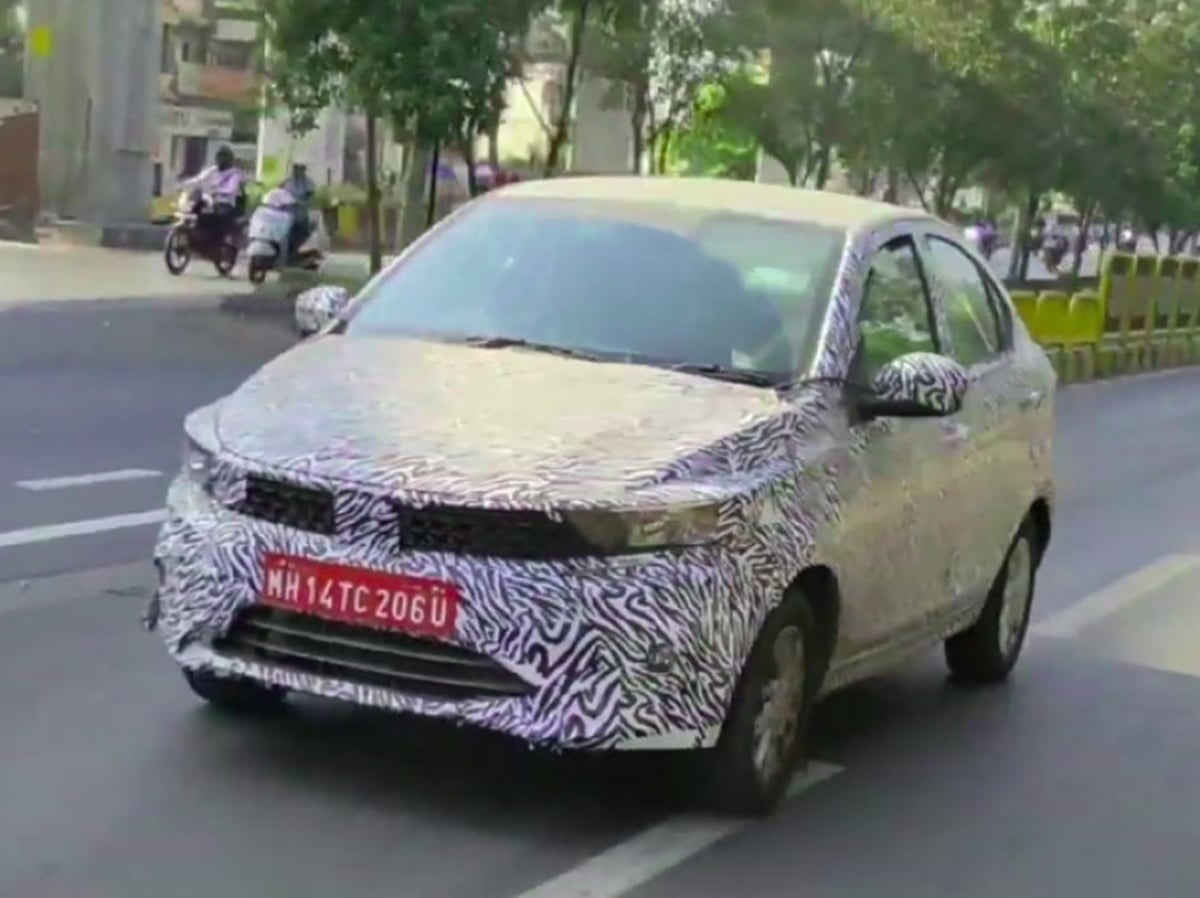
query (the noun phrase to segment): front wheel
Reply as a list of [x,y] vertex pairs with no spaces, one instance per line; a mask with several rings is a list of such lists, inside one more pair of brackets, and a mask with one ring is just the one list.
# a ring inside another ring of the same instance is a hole
[[823,669],[821,640],[809,602],[801,593],[792,590],[764,622],[735,688],[733,701],[716,748],[697,752],[699,783],[711,808],[719,812],[747,816],[763,816],[775,809],[784,794],[798,762],[802,757],[809,720],[818,696]]
[[271,267],[270,262],[264,257],[258,256],[254,256],[250,258],[248,265],[248,276],[251,283],[258,285],[264,282]]
[[168,271],[173,275],[179,276],[187,269],[191,259],[191,250],[189,238],[187,232],[179,227],[174,227],[168,234],[164,249],[164,261]]
[[245,678],[219,676],[209,671],[184,670],[184,677],[193,693],[211,705],[225,711],[243,714],[265,713],[280,709],[288,697],[286,691],[279,687],[267,686]]
[[947,640],[944,647],[947,664],[954,678],[966,683],[993,684],[1006,680],[1020,656],[1029,625],[1038,559],[1037,538],[1033,523],[1027,519],[1018,531],[993,582],[982,613],[971,627]]

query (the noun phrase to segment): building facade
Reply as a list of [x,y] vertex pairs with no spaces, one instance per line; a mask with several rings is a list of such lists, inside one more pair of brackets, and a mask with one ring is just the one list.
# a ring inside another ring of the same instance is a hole
[[220,145],[230,145],[247,171],[254,171],[257,161],[258,110],[260,103],[262,26],[253,0],[160,0],[162,23],[158,113],[154,157],[154,196],[172,196],[182,178],[194,175],[210,164]]

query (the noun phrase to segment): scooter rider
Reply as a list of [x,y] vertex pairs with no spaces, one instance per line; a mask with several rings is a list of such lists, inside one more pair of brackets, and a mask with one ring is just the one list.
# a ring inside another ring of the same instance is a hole
[[[213,229],[213,238],[223,239],[238,218],[244,215],[246,206],[245,175],[236,165],[234,154],[228,146],[221,146],[215,154],[215,164],[183,183],[183,187],[193,192],[193,210],[198,216],[197,227],[204,229]],[[212,197],[212,207],[209,212],[204,209],[204,194]]]
[[307,174],[307,166],[300,161],[293,164],[290,176],[279,186],[290,193],[295,201],[293,208],[293,222],[289,238],[288,256],[291,260],[311,234],[312,230],[309,217],[311,204],[317,188]]

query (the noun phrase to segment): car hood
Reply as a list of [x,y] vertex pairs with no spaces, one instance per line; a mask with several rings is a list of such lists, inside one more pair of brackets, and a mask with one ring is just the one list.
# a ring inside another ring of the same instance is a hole
[[265,467],[292,469],[310,478],[341,480],[376,487],[392,493],[421,494],[487,503],[604,502],[627,500],[633,491],[701,473],[711,480],[715,460],[730,456],[729,441],[782,410],[783,403],[774,391],[646,366],[589,362],[520,349],[488,349],[412,339],[327,336],[303,343],[267,364],[216,407],[216,435],[224,451]]

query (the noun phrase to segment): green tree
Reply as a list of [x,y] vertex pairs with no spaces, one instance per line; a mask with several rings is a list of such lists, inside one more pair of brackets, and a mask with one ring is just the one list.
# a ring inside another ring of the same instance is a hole
[[494,14],[495,0],[263,0],[269,50],[267,72],[272,98],[290,110],[293,128],[301,132],[314,126],[317,114],[331,104],[361,110],[367,117],[367,209],[372,273],[382,268],[376,128],[381,121],[409,124],[418,142],[429,147],[460,140],[465,131],[481,123],[494,102],[497,81],[508,76],[511,56],[503,26],[509,20]]
[[18,0],[0,0],[0,97],[20,98],[23,92],[24,43],[25,39],[24,30],[21,25],[21,12],[24,5]]
[[720,81],[704,85],[698,90],[693,108],[685,124],[669,141],[666,162],[660,169],[667,173],[746,180],[754,180],[757,166],[758,143],[754,134],[729,114],[728,82],[747,79],[746,73],[734,72]]
[[608,104],[627,110],[632,141],[632,171],[639,174],[647,156],[651,173],[663,171],[671,137],[691,111],[697,91],[725,67],[726,59],[705,43],[706,27],[713,17],[711,11],[681,0],[611,0],[607,19],[599,22],[590,35],[585,61],[588,76],[602,77],[612,85]]

